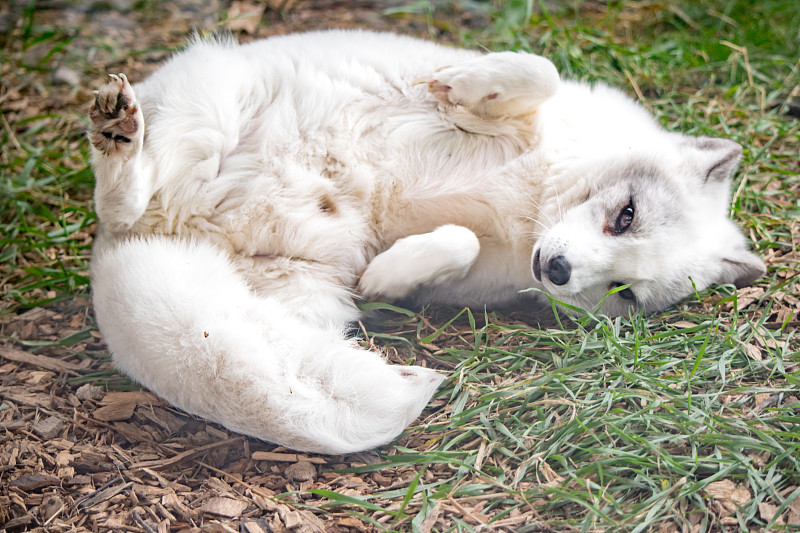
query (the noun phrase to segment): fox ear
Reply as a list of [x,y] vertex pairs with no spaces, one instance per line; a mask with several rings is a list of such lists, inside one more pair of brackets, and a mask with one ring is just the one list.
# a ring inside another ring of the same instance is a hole
[[765,265],[762,259],[756,255],[743,248],[736,248],[720,260],[722,264],[717,284],[733,284],[738,288],[742,288],[750,285],[764,275],[766,271]]
[[689,143],[692,149],[692,159],[697,166],[706,183],[723,181],[728,179],[737,166],[742,153],[742,147],[737,143],[726,139],[706,137],[689,138]]

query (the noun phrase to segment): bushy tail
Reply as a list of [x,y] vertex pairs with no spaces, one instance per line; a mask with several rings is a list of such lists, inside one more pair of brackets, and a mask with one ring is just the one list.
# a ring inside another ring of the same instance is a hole
[[188,243],[161,236],[120,242],[99,253],[92,261],[93,300],[98,323],[118,367],[134,379],[178,407],[239,432],[299,450],[335,454],[365,450],[389,442],[417,417],[443,379],[439,373],[425,368],[387,365],[378,354],[361,349],[345,339],[341,332],[309,324],[274,300],[254,295],[225,255],[208,244]]

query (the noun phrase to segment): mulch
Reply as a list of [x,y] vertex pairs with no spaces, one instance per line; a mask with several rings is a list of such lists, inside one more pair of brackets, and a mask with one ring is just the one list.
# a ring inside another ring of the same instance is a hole
[[[419,472],[413,465],[385,466],[398,451],[395,447],[344,456],[307,455],[232,433],[224,428],[187,415],[117,374],[92,318],[89,300],[76,298],[51,308],[35,308],[19,315],[0,315],[0,522],[6,531],[135,531],[272,532],[373,531],[382,527],[409,529],[408,518],[397,520],[393,513],[402,506],[402,496],[380,502],[387,511],[371,510],[369,518],[357,515],[364,509],[342,507],[342,498],[361,498],[388,491],[406,491]],[[452,513],[477,527],[490,518],[478,512],[484,503],[479,496],[472,502],[443,502],[423,531],[429,531],[436,519]],[[418,316],[411,325],[393,326],[394,334],[412,336],[419,324],[423,335],[434,332],[439,322]],[[424,451],[432,435],[418,428],[399,440],[400,446]],[[448,464],[433,464],[426,469],[423,480],[428,483],[452,475]],[[448,414],[442,400],[435,402],[422,426]],[[439,346],[427,345],[416,357],[433,362]],[[396,347],[387,351],[390,358],[400,364],[411,355]],[[468,328],[456,322],[447,336],[466,338]],[[504,520],[511,530],[526,518],[517,511]],[[413,517],[420,503],[410,502],[404,512]],[[369,466],[381,463],[380,469],[369,472]],[[326,497],[335,493],[335,503]]]
[[[100,333],[95,328],[89,301],[81,297],[53,306],[33,308],[20,314],[0,314],[0,529],[7,531],[138,531],[271,532],[372,531],[377,526],[348,512],[325,510],[325,490],[354,497],[407,487],[418,472],[412,467],[398,467],[362,474],[342,471],[383,461],[376,452],[345,456],[309,456],[229,432],[223,428],[186,415],[116,374]],[[242,41],[278,34],[332,27],[365,27],[423,35],[430,30],[424,16],[383,17],[381,9],[368,2],[304,1],[234,2],[182,0],[155,4],[155,12],[136,12],[127,1],[81,7],[57,1],[39,3],[35,17],[36,23],[70,29],[75,36],[70,49],[89,58],[87,68],[70,64],[52,65],[54,73],[42,73],[41,84],[50,90],[40,93],[18,89],[10,78],[3,111],[11,124],[27,116],[75,111],[73,127],[83,128],[82,115],[103,72],[126,71],[132,80],[142,80],[196,29],[214,32],[230,30]],[[256,28],[220,20],[233,9],[246,13],[255,9],[261,23]],[[128,50],[151,50],[143,54],[119,58],[95,44],[100,40]],[[379,524],[402,528],[392,514],[376,512],[369,518]],[[14,20],[7,8],[0,10],[0,28]],[[425,442],[418,436],[405,440],[404,445],[421,448]],[[454,24],[468,24],[472,13],[455,16]],[[299,491],[276,501],[273,495]]]

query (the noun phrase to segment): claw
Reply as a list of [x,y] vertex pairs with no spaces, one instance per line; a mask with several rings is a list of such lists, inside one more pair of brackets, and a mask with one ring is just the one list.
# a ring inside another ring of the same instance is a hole
[[109,73],[109,77],[114,81],[115,81],[119,82],[120,80],[119,76],[115,75],[116,74]]

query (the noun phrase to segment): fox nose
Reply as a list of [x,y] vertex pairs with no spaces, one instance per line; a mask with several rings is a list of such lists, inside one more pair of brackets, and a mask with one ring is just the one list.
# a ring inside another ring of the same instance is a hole
[[549,261],[546,271],[547,275],[551,282],[560,286],[566,284],[570,279],[571,271],[571,267],[568,261],[562,256],[558,256]]

